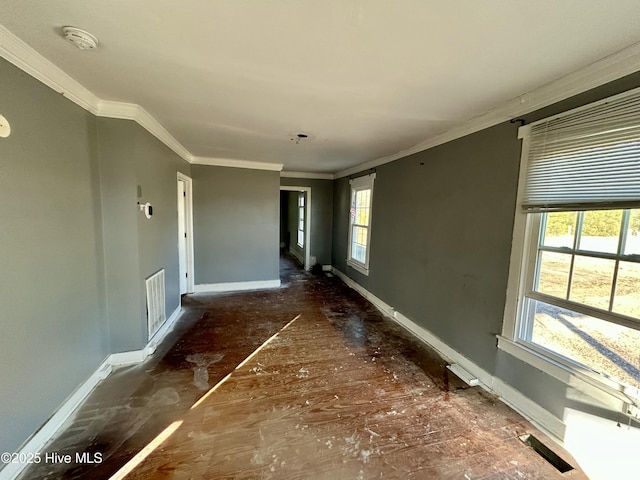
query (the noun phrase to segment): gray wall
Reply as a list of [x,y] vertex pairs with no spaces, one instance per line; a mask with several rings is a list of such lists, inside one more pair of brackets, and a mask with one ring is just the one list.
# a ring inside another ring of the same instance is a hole
[[326,265],[330,265],[332,261],[332,242],[333,220],[333,181],[329,180],[313,179],[305,179],[280,177],[280,186],[290,186],[311,187],[311,227],[310,225],[311,246],[310,255],[316,257],[317,263]]
[[104,278],[100,215],[100,201],[95,139],[95,117],[6,62],[0,58],[0,111],[12,124],[12,136],[0,140],[0,299],[1,310],[0,325],[0,451],[13,451],[48,418],[76,387],[91,374],[108,353],[105,332]]
[[135,168],[137,183],[134,193],[137,197],[137,186],[140,186],[142,195],[138,200],[142,204],[149,202],[153,207],[152,219],[147,219],[136,207],[137,202],[131,203],[131,209],[136,210],[138,235],[139,268],[140,272],[137,287],[144,294],[140,296],[138,316],[142,323],[143,345],[148,341],[145,289],[144,280],[161,269],[165,268],[166,312],[168,317],[180,304],[178,243],[177,176],[178,171],[190,177],[192,166],[137,124],[133,124],[136,132],[135,157]]
[[[367,286],[371,292],[436,335],[488,371],[493,371],[495,359],[495,334],[501,330],[517,184],[519,149],[516,126],[506,123],[391,163],[378,167],[374,186],[369,277],[365,280],[349,268],[347,273]],[[336,230],[344,233],[342,238],[338,238],[339,264],[344,265],[347,241],[349,181],[340,180],[341,191],[336,201],[341,207],[335,222],[341,224]]]
[[136,203],[137,180],[134,165],[135,138],[136,134],[134,122],[105,118],[98,118],[98,153],[100,161],[100,172],[102,203],[102,217],[104,233],[104,252],[106,275],[106,292],[109,333],[110,351],[119,352],[139,349],[143,345],[144,337],[140,320],[140,301],[144,291],[140,287],[138,281],[140,277],[137,218],[139,214],[134,207]]
[[[98,152],[100,160],[100,177],[101,183],[107,306],[109,325],[110,351],[114,353],[141,349],[147,342],[148,336],[146,314],[145,279],[161,269],[165,268],[166,312],[168,316],[180,305],[177,243],[178,239],[177,210],[177,171],[190,175],[190,165],[149,133],[133,121],[98,118]],[[148,220],[138,209],[137,203],[152,203],[154,211],[152,218]],[[138,186],[143,196],[138,199]]]
[[[439,337],[448,344],[486,370],[494,374],[561,419],[565,407],[597,410],[600,415],[615,417],[608,409],[609,405],[576,391],[533,367],[497,349],[495,335],[502,330],[521,146],[516,137],[517,125],[505,123],[378,167],[373,200],[370,275],[366,277],[347,267],[345,262],[348,238],[349,184],[347,177],[334,181],[333,265],[390,305]],[[525,116],[527,123],[633,88],[640,86],[640,74],[635,74]]]
[[279,172],[199,165],[191,165],[194,188],[194,218],[195,284],[208,284],[279,279]]
[[[177,170],[190,174],[189,164],[132,121],[97,118],[0,58],[0,104],[12,127],[12,136],[0,140],[0,297],[2,308],[0,346],[0,451],[16,451],[99,366],[110,353],[141,349],[147,342],[144,278],[162,268],[166,268],[167,314],[179,306],[177,247]],[[137,206],[137,185],[142,185],[145,198],[157,207],[151,220],[144,219]]]

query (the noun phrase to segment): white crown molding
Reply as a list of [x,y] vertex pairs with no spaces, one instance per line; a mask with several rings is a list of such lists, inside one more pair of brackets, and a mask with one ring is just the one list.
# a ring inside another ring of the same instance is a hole
[[534,90],[519,96],[504,104],[447,131],[409,148],[387,156],[378,158],[338,172],[334,175],[336,179],[357,173],[437,146],[545,107],[640,70],[640,42],[626,48],[599,60],[576,71],[548,83]]
[[57,92],[91,113],[96,114],[99,98],[22,40],[9,31],[6,27],[0,25],[0,55],[8,61]]
[[203,165],[229,167],[251,169],[277,171],[281,171],[283,167],[283,164],[278,164],[262,162],[258,162],[241,160],[209,157],[197,157],[193,156],[191,162],[192,164]]
[[311,179],[315,179],[334,180],[334,174],[330,173],[321,173],[305,172],[285,171],[281,171],[280,176],[284,178],[294,178]]
[[137,104],[112,101],[99,100],[96,116],[120,119],[126,119],[135,121],[167,146],[182,158],[191,164],[193,155],[178,141],[150,114],[142,107]]
[[97,96],[3,26],[0,24],[0,56],[47,86],[96,116],[120,119],[132,120],[136,122],[181,157],[189,163],[253,169],[281,171],[283,164],[275,164],[238,160],[195,157],[145,109],[137,104],[103,100]]

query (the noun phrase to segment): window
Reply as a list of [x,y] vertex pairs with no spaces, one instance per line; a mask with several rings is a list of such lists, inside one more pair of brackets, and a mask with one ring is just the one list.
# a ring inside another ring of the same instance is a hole
[[640,92],[634,91],[522,127],[520,135],[523,139],[522,174],[519,189],[520,208],[516,216],[511,267],[503,336],[499,341],[500,347],[552,374],[558,367],[616,396],[640,398]]
[[347,263],[352,267],[361,273],[368,275],[369,271],[369,261],[371,230],[371,217],[373,193],[373,186],[375,178],[375,173],[351,180],[351,197],[350,216],[349,241]]
[[297,245],[302,248],[304,247],[305,227],[305,195],[303,191],[298,194],[298,218],[297,241]]

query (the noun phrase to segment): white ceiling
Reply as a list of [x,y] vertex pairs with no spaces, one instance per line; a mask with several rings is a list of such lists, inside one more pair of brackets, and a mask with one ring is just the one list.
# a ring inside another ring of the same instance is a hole
[[[336,172],[405,150],[541,86],[640,41],[640,2],[636,0],[487,0],[483,1],[461,0],[215,0],[84,0],[1,0],[0,23],[103,100],[140,104],[194,156],[284,164],[285,171]],[[62,39],[60,29],[67,24],[82,28],[97,36],[101,43],[97,52],[80,51]],[[297,144],[290,139],[300,132],[310,136]]]

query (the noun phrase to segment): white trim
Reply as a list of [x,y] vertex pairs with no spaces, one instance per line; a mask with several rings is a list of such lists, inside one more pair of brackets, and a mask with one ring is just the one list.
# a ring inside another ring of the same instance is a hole
[[[82,403],[101,381],[108,377],[112,371],[113,366],[110,361],[111,357],[107,357],[89,378],[78,387],[46,422],[18,449],[18,453],[39,453],[66,421]],[[16,479],[28,465],[27,463],[10,463],[0,470],[0,480]]]
[[[116,367],[140,363],[153,353],[166,336],[173,328],[182,313],[182,309],[179,305],[169,318],[144,349],[135,351],[116,353],[109,355],[100,365],[89,378],[78,387],[46,422],[18,449],[18,453],[37,453],[42,451],[45,446],[54,436],[75,411],[93,391],[100,382],[108,377]],[[10,463],[0,470],[0,480],[8,480],[17,478],[28,465],[27,463]]]
[[366,170],[437,146],[545,107],[640,70],[640,42],[601,59],[576,71],[548,83],[536,89],[519,96],[508,102],[443,133],[402,151],[361,164],[338,172],[334,175],[336,179]]
[[[333,180],[369,169],[448,142],[544,107],[640,70],[640,43],[637,43],[518,97],[505,104],[489,111],[443,133],[402,151],[348,168],[330,175]],[[282,165],[236,160],[195,157],[141,107],[135,104],[104,101],[98,97],[7,29],[0,24],[0,56],[91,113],[102,116],[117,115],[113,118],[129,118],[137,122],[182,157],[190,163],[271,170],[282,170]],[[133,117],[122,117],[118,115],[130,115],[134,105],[144,113],[138,113]],[[272,165],[269,169],[252,165]],[[213,163],[222,161],[226,164]],[[290,172],[297,174],[305,172]]]
[[[370,270],[369,266],[373,212],[374,185],[377,173],[373,172],[350,180],[350,206],[349,221],[347,258],[346,259],[347,265],[364,275],[368,276]],[[355,204],[357,193],[362,190],[370,190],[369,207],[369,222],[366,226],[367,232],[367,241],[365,251],[365,261],[361,262],[352,257],[353,237],[353,226],[355,225],[361,228],[365,226],[355,223],[356,216],[352,216],[351,209],[355,209],[357,215],[357,207]]]
[[139,363],[145,360],[146,356],[145,355],[144,350],[135,350],[133,351],[121,352],[112,354],[108,357],[108,361],[113,367],[117,367],[131,365]]
[[174,137],[150,114],[141,106],[136,104],[120,102],[107,101],[99,100],[96,116],[123,119],[127,119],[135,121],[141,126],[181,157],[188,162],[193,163],[193,155]]
[[216,166],[251,169],[275,171],[281,171],[283,167],[283,164],[249,161],[244,160],[220,158],[206,157],[198,157],[194,156],[191,160],[192,164]]
[[0,55],[14,65],[86,110],[95,114],[98,109],[99,98],[30,46],[2,25],[0,25]]
[[432,347],[442,356],[451,363],[454,363],[459,365],[473,376],[478,379],[484,388],[491,391],[494,377],[488,372],[460,353],[429,331],[417,324],[407,317],[396,311],[392,319],[424,342]]
[[556,360],[549,356],[539,353],[534,349],[505,337],[497,336],[499,348],[503,351],[562,382],[606,403],[616,402],[618,411],[624,413],[624,404],[635,404],[639,402],[630,396],[626,395],[624,391],[612,381],[608,385],[605,379],[578,365],[572,365],[564,364],[560,359]]
[[178,320],[182,314],[182,307],[178,306],[167,320],[163,325],[149,341],[147,345],[143,350],[144,354],[144,359],[151,355],[155,352],[157,348],[164,340],[168,334],[172,331]]
[[284,178],[292,178],[313,179],[317,179],[334,180],[334,174],[330,173],[321,173],[305,172],[285,171],[281,171],[280,176]]
[[190,177],[178,171],[177,174],[177,180],[183,180],[185,187],[186,232],[187,238],[186,246],[187,262],[186,268],[187,270],[187,293],[193,293],[194,289],[195,268],[194,265],[194,242],[193,215],[193,181]]
[[305,258],[301,259],[295,251],[291,251],[304,265],[305,270],[310,270],[313,265],[311,265],[311,230],[312,226],[311,205],[312,205],[311,200],[312,187],[304,186],[280,186],[280,191],[289,191],[306,192],[307,196],[305,204],[306,225],[305,238],[305,245],[304,249],[305,253]]
[[564,440],[567,427],[563,420],[560,419],[524,395],[519,391],[506,383],[497,377],[493,377],[493,381],[492,392],[499,396],[500,400],[509,406],[539,428],[548,435],[555,441],[564,447]]
[[237,160],[196,157],[191,153],[149,113],[142,106],[133,103],[110,101],[101,99],[3,26],[0,24],[0,56],[47,86],[96,116],[112,118],[132,120],[136,122],[186,161],[190,163],[265,170],[282,170],[282,164],[275,164]]
[[227,292],[253,290],[280,288],[281,284],[280,278],[276,280],[253,281],[239,282],[218,283],[212,284],[199,284],[194,286],[194,293],[212,293]]
[[526,281],[525,277],[527,268],[525,264],[531,236],[529,229],[531,228],[530,222],[527,222],[527,216],[520,207],[524,195],[527,172],[527,161],[530,142],[530,126],[524,126],[519,129],[518,138],[522,140],[519,177],[518,181],[515,212],[510,257],[508,279],[503,322],[502,335],[508,338],[516,338],[517,319],[522,307],[519,303]]
[[563,421],[497,377],[492,375],[451,347],[425,328],[417,324],[374,295],[342,272],[334,267],[333,273],[368,300],[385,315],[390,318],[440,354],[447,362],[457,364],[479,380],[481,387],[493,394],[498,395],[500,399],[536,426],[560,443],[564,437],[566,427]]

